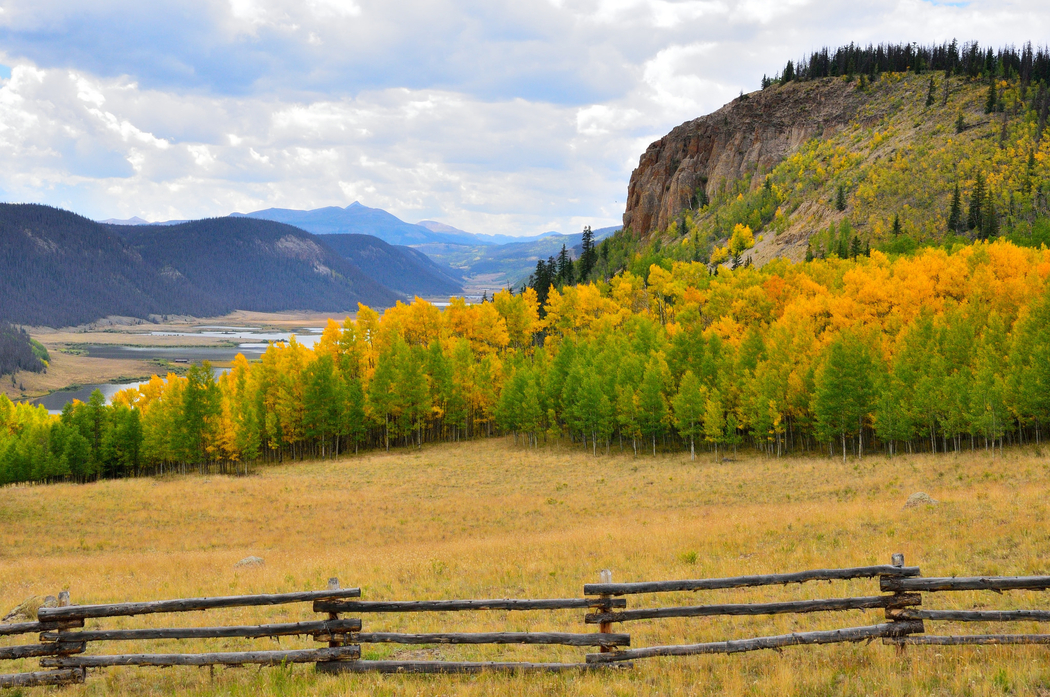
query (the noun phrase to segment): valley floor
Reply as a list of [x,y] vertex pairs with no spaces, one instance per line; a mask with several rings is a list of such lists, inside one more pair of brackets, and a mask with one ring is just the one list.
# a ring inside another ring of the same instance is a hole
[[[165,375],[168,370],[181,368],[154,361],[125,358],[101,358],[84,355],[80,347],[87,345],[124,346],[139,348],[209,348],[232,347],[237,345],[226,337],[202,335],[201,330],[219,327],[232,330],[253,328],[265,331],[288,332],[306,332],[308,328],[325,326],[330,317],[341,323],[348,316],[353,317],[357,313],[339,314],[312,312],[290,312],[272,313],[236,311],[227,315],[212,318],[172,317],[156,323],[133,318],[107,318],[91,324],[67,328],[27,327],[31,336],[48,349],[51,360],[46,373],[18,372],[13,378],[4,375],[0,381],[0,392],[15,400],[33,399],[74,386],[116,382],[130,382],[147,379],[154,374]],[[213,361],[213,365],[219,366],[225,363]]]
[[[1047,523],[1050,460],[1037,450],[1013,450],[994,460],[986,453],[851,460],[816,458],[769,459],[743,454],[734,462],[717,462],[706,452],[692,463],[686,454],[593,456],[561,445],[530,451],[505,438],[266,468],[249,477],[193,476],[0,489],[0,610],[5,612],[27,597],[69,589],[75,604],[324,588],[329,576],[362,588],[362,599],[575,597],[607,567],[616,581],[709,577],[885,563],[898,551],[928,576],[983,574],[1022,575],[1050,573],[1050,527]],[[905,652],[876,643],[798,648],[734,656],[649,659],[623,674],[444,677],[317,675],[312,668],[223,670],[123,668],[90,674],[86,684],[55,692],[64,695],[340,695],[345,694],[582,695],[943,695],[1050,694],[1050,668],[1044,647],[910,648]],[[627,625],[634,646],[705,641],[879,623],[881,610],[791,617],[650,620]],[[365,616],[365,631],[593,631],[576,611],[531,613],[459,613],[414,617]],[[634,596],[629,607],[878,594],[877,581],[862,581],[664,597]],[[405,647],[365,646],[365,657],[581,661],[585,648]],[[258,623],[315,619],[305,604],[182,616],[183,623]],[[1045,594],[1017,592],[1000,596],[964,593],[934,597],[938,608],[1050,608]],[[135,651],[238,650],[308,646],[307,640],[230,640],[136,643]],[[174,626],[173,616],[154,615],[97,626]],[[917,490],[929,493],[939,504],[904,509],[906,498]],[[259,568],[237,568],[235,562],[252,554],[266,560]],[[1001,631],[1003,627],[941,627],[936,632]],[[92,651],[120,652],[131,648],[108,643]],[[1005,630],[1036,633],[1039,626],[1021,624]],[[35,670],[36,660],[3,667]]]

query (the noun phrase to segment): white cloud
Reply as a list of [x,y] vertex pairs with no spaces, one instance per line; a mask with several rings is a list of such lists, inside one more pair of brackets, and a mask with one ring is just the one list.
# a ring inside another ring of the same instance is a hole
[[485,0],[176,0],[161,6],[129,0],[6,0],[0,18],[0,58],[12,68],[11,79],[0,82],[0,193],[7,200],[44,201],[97,217],[188,218],[275,206],[304,208],[353,202],[383,207],[408,220],[438,219],[465,229],[513,234],[611,224],[620,218],[630,172],[648,143],[681,122],[709,112],[805,52],[826,45],[856,42],[969,40],[1017,44],[1046,37],[1050,22],[1036,0],[1001,3],[979,0],[960,6],[913,0],[845,2],[838,0]]

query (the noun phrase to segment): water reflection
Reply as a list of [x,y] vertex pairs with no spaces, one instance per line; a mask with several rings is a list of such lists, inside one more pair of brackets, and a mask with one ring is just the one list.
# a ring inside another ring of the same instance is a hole
[[[139,387],[149,381],[136,381],[138,382],[92,384],[54,392],[48,395],[33,400],[31,404],[44,406],[51,414],[60,414],[65,405],[75,400],[87,402],[95,389],[100,390],[105,398],[106,403],[110,404],[114,396],[119,392],[126,389]],[[213,373],[216,377],[229,371],[229,368],[213,368]]]

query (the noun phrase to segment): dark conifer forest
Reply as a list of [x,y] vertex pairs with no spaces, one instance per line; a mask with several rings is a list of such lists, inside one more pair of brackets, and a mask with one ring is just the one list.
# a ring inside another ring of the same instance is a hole
[[100,224],[68,211],[36,204],[0,204],[0,320],[31,326],[73,326],[111,315],[146,318],[151,315],[217,316],[238,309],[264,311],[292,310],[347,311],[362,302],[382,307],[391,305],[401,296],[380,284],[313,235],[286,224],[245,218],[218,218],[168,226],[121,226]]
[[49,357],[45,348],[37,342],[32,340],[27,332],[4,322],[0,322],[0,376],[12,374],[19,371],[39,372],[45,370]]
[[802,81],[830,77],[864,75],[874,77],[884,73],[939,71],[971,78],[1018,78],[1023,85],[1041,82],[1050,82],[1050,51],[1027,43],[1019,50],[1012,46],[998,48],[982,47],[976,42],[959,43],[954,40],[949,43],[924,46],[914,43],[869,45],[865,47],[853,43],[831,50],[826,47],[796,61],[788,61],[782,73],[772,78],[763,77],[763,88],[774,82]]

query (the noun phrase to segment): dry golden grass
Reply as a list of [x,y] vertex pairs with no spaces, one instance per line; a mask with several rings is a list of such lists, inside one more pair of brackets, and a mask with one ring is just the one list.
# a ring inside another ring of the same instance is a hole
[[[824,458],[774,460],[751,456],[716,465],[709,455],[690,463],[687,455],[598,457],[561,447],[529,451],[496,439],[264,469],[249,478],[187,477],[11,488],[0,491],[0,610],[12,607],[27,596],[70,588],[74,602],[84,603],[323,588],[330,575],[362,588],[364,599],[504,597],[576,597],[606,567],[618,581],[706,577],[884,563],[898,550],[927,575],[1049,573],[1050,547],[1046,497],[1050,462],[1033,452],[1015,451],[994,462],[985,454],[869,458],[845,463]],[[355,694],[491,695],[548,694],[849,695],[1050,694],[1050,672],[1045,647],[910,648],[905,654],[876,643],[791,649],[742,655],[651,659],[622,674],[441,677],[316,675],[310,667],[221,670],[126,668],[91,674],[86,685],[63,689],[60,694],[330,695]],[[634,646],[692,642],[878,623],[882,613],[871,611],[791,617],[652,620],[628,624]],[[365,616],[366,631],[593,631],[578,612]],[[530,647],[364,647],[366,657],[429,657],[471,660],[581,661],[586,649]],[[629,598],[629,606],[876,594],[877,581]],[[92,622],[95,627],[290,621],[316,618],[305,604]],[[96,645],[91,652],[233,650],[278,646],[271,641],[213,640]],[[1044,594],[967,594],[928,596],[929,607],[1049,607]],[[922,489],[942,502],[935,507],[902,510],[907,495]],[[253,553],[266,559],[261,568],[235,569],[234,562]],[[964,633],[981,629],[930,624],[931,631]],[[279,647],[309,646],[306,640],[283,639]],[[1039,631],[1036,625],[1021,624],[1006,631]],[[34,660],[3,668],[33,669]]]

